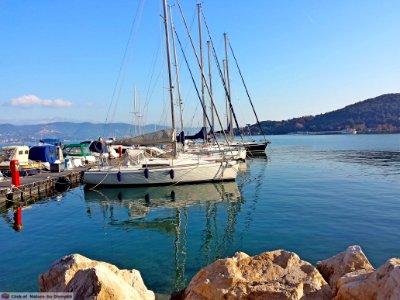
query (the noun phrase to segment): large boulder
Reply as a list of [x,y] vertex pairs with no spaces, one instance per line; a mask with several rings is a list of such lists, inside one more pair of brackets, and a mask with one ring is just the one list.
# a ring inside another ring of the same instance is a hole
[[55,262],[48,271],[39,275],[39,288],[41,292],[73,292],[76,299],[142,299],[151,300],[155,299],[154,293],[146,288],[138,270],[121,270],[111,264],[90,259],[78,254],[73,254],[64,257]]
[[392,258],[375,271],[360,270],[344,275],[337,283],[338,292],[334,300],[345,300],[349,299],[356,300],[372,299],[381,300],[395,300],[400,299],[400,258]]
[[202,269],[194,276],[184,292],[182,298],[187,299],[292,299],[331,299],[331,290],[329,286],[317,270],[317,269],[307,262],[303,261],[294,253],[281,250],[276,250],[251,257],[244,253],[236,253],[233,258],[220,259]]
[[368,271],[373,271],[374,269],[363,252],[360,246],[354,245],[356,246],[350,246],[344,251],[332,257],[322,261],[317,262],[317,268],[323,277],[329,284],[331,286],[333,295],[335,295],[337,291],[336,284],[339,279],[346,274],[352,272],[361,270],[361,272]]

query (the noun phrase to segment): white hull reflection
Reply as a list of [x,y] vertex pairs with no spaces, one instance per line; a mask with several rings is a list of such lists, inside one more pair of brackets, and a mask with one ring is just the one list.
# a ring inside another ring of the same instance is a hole
[[89,204],[94,204],[102,206],[110,206],[125,207],[130,209],[130,218],[144,217],[149,211],[149,209],[158,207],[167,208],[177,208],[188,207],[197,204],[203,204],[209,202],[217,203],[222,201],[237,202],[241,200],[241,195],[236,182],[226,182],[222,183],[210,183],[164,186],[157,187],[121,188],[104,187],[91,190],[86,188],[84,192],[85,201]]

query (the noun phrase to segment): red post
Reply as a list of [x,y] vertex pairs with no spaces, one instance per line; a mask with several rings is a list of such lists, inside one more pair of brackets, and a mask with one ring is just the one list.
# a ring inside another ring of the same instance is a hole
[[21,207],[18,207],[14,213],[14,229],[17,231],[21,231],[23,227],[22,224],[22,211]]
[[122,146],[119,146],[118,149],[118,153],[120,159],[122,155]]
[[16,186],[14,187],[19,187],[20,185],[20,180],[19,165],[19,161],[17,160],[11,160],[10,164],[10,168],[12,180],[12,185]]

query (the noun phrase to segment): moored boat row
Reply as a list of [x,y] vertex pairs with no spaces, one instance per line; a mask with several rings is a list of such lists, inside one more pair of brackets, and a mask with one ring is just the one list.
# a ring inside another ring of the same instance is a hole
[[[110,185],[114,186],[137,185],[159,185],[185,183],[226,181],[235,180],[239,169],[239,163],[246,160],[246,152],[253,150],[265,153],[265,149],[268,143],[243,143],[233,143],[233,119],[239,128],[237,120],[231,101],[228,65],[227,46],[227,37],[225,33],[225,55],[224,72],[226,76],[221,76],[226,96],[228,137],[225,130],[222,130],[224,141],[219,141],[215,134],[214,115],[222,128],[222,125],[214,101],[211,89],[211,83],[206,82],[204,72],[201,30],[201,4],[198,5],[199,28],[200,36],[200,57],[198,56],[189,31],[187,31],[201,74],[201,95],[196,86],[197,95],[203,109],[203,125],[199,133],[192,136],[185,136],[184,129],[182,103],[178,70],[175,37],[180,46],[194,84],[194,79],[183,49],[173,23],[172,10],[167,13],[167,1],[163,0],[163,16],[169,84],[169,90],[171,121],[172,128],[115,141],[125,146],[134,147],[132,151],[128,149],[122,158],[111,163],[110,160],[102,160],[100,165],[85,171],[83,180],[86,184],[95,186]],[[180,116],[180,130],[177,134],[175,122],[175,108],[174,89],[175,85],[177,87]],[[207,107],[205,99],[205,92],[207,90],[211,105],[211,118],[207,114]],[[149,153],[149,146],[154,147],[162,145],[170,145],[170,152],[164,151],[157,148],[151,148]],[[172,59],[175,66],[175,83],[172,77]],[[204,141],[200,144],[187,141],[199,138]],[[177,2],[183,21],[188,28],[180,6]],[[211,36],[208,46],[210,68]],[[171,57],[170,46],[170,39],[172,40],[173,52],[173,57]],[[136,101],[134,95],[134,109],[136,113]],[[221,75],[223,74],[218,62],[218,67]],[[209,134],[207,128],[211,129]]]

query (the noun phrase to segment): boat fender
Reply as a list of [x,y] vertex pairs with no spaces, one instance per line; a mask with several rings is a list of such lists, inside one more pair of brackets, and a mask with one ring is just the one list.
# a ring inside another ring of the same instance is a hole
[[171,195],[171,200],[173,203],[176,199],[176,195],[174,190],[172,190],[171,193],[170,197]]
[[144,173],[145,178],[148,179],[149,177],[149,169],[147,168],[145,168]]
[[174,179],[175,173],[175,172],[172,168],[169,172],[170,178],[173,179]]
[[122,178],[122,174],[121,171],[118,171],[117,176],[118,181],[120,182]]
[[118,194],[118,200],[121,201],[122,201],[122,194],[120,191]]
[[64,177],[59,177],[55,183],[55,188],[57,192],[63,192],[67,190],[72,186],[71,182],[68,178]]
[[145,195],[145,202],[146,204],[150,204],[150,195],[151,194],[147,193]]

